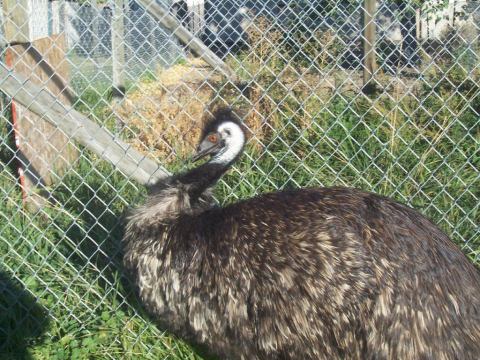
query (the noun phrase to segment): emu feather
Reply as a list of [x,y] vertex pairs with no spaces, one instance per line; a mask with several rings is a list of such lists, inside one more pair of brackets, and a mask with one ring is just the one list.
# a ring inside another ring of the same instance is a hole
[[417,211],[384,197],[354,189],[342,188],[312,188],[270,193],[223,207],[214,206],[208,191],[241,153],[245,136],[224,129],[240,129],[238,121],[226,110],[217,113],[214,121],[206,126],[199,150],[200,155],[210,154],[213,159],[188,172],[171,177],[156,185],[145,205],[133,211],[126,226],[124,263],[136,284],[145,307],[161,326],[192,342],[203,344],[214,354],[232,359],[479,359],[480,352],[480,276],[478,271],[444,233]]

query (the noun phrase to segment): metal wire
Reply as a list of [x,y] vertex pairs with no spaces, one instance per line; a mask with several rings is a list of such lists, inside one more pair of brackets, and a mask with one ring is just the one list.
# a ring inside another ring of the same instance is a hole
[[[444,6],[434,1],[417,8],[415,1],[396,2],[379,1],[374,17],[377,29],[374,44],[377,67],[373,69],[374,94],[366,93],[364,79],[364,2],[360,1],[189,1],[162,2],[179,21],[222,59],[236,73],[243,84],[230,84],[218,70],[191,55],[188,44],[183,44],[147,10],[134,1],[124,1],[120,28],[114,26],[120,1],[19,1],[16,6],[30,13],[30,42],[3,48],[4,65],[26,75],[19,62],[36,48],[34,40],[59,34],[65,38],[62,79],[66,86],[56,95],[118,138],[173,170],[179,169],[197,141],[202,116],[216,104],[230,104],[242,117],[250,132],[248,149],[239,164],[221,181],[217,195],[223,203],[271,190],[292,187],[340,185],[358,187],[386,195],[415,207],[431,218],[457,242],[473,262],[480,263],[479,193],[480,105],[480,5],[474,1],[450,1]],[[0,216],[0,314],[7,314],[0,323],[0,354],[18,351],[22,346],[38,358],[48,357],[49,343],[62,342],[66,357],[79,356],[181,358],[186,350],[146,320],[121,272],[119,249],[122,213],[142,198],[143,188],[74,140],[71,134],[47,127],[41,118],[30,115],[4,95],[2,102],[0,150],[0,202],[4,204]],[[56,82],[55,72],[46,72],[42,61],[26,63],[39,85]],[[36,161],[40,169],[33,169],[31,154],[46,152],[35,142],[42,137],[42,144],[52,143],[48,160]],[[120,35],[123,59],[117,59],[114,36],[117,29],[124,29]],[[31,189],[42,193],[45,200],[31,210]],[[125,97],[117,99],[114,90],[117,75],[125,89]],[[42,181],[42,167],[49,168],[48,181]],[[52,44],[50,48],[42,49],[44,57],[58,45]],[[11,34],[1,34],[7,44]],[[38,180],[28,178],[38,170]],[[93,345],[84,339],[97,338]]]

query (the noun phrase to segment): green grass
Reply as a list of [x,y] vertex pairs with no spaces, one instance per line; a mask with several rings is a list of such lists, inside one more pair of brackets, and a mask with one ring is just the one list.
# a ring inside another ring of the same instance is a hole
[[[467,100],[470,108],[458,114],[458,120],[454,121],[450,112],[442,107],[443,100],[432,96],[424,98],[425,109],[419,108],[412,97],[404,99],[397,105],[388,100],[380,98],[373,102],[362,99],[339,97],[332,98],[326,107],[317,112],[311,125],[303,128],[298,125],[299,113],[288,115],[288,106],[281,110],[287,113],[281,120],[277,130],[265,142],[267,146],[260,150],[250,149],[233,171],[225,176],[225,181],[217,189],[219,198],[231,201],[280,188],[341,185],[355,187],[385,195],[416,208],[433,220],[459,245],[474,262],[480,264],[479,204],[477,200],[480,196],[480,132],[478,116],[475,109],[480,109],[480,90],[476,96]],[[434,123],[426,112],[437,112]],[[283,139],[286,144],[278,140]]]
[[21,197],[10,170],[5,167],[0,174],[1,195],[8,200],[1,205],[0,248],[1,265],[0,272],[0,358],[69,359],[106,358],[108,354],[114,358],[145,359],[169,358],[178,359],[194,358],[192,350],[186,345],[166,335],[149,322],[132,295],[132,290],[121,274],[118,244],[122,231],[119,221],[126,208],[142,198],[143,190],[137,188],[103,162],[97,162],[94,156],[90,156],[88,161],[84,158],[66,177],[64,182],[53,190],[53,195],[60,205],[51,205],[39,214],[25,214],[20,209]]
[[[132,293],[131,285],[122,276],[119,255],[119,241],[122,235],[121,220],[127,208],[141,201],[145,194],[144,189],[129,181],[107,164],[88,152],[68,171],[62,183],[50,190],[54,200],[41,213],[29,214],[21,211],[21,196],[9,162],[12,156],[3,124],[0,157],[0,279],[0,359],[102,359],[107,357],[133,359],[199,359],[198,351],[162,331],[147,319]],[[265,148],[248,146],[244,157],[225,177],[216,190],[217,197],[225,203],[281,188],[340,185],[352,186],[386,195],[413,206],[431,218],[458,243],[474,263],[480,264],[479,205],[475,198],[480,197],[480,133],[479,126],[480,92],[476,83],[469,83],[460,96],[452,94],[446,83],[419,90],[418,94],[393,101],[381,96],[371,100],[346,95],[334,97],[323,103],[317,97],[306,94],[285,97],[284,91],[271,79],[270,95],[277,104],[278,119],[275,127],[264,140]],[[97,96],[108,92],[93,89],[83,92],[77,108],[109,123],[108,98]],[[170,168],[176,170],[184,166],[180,160]]]

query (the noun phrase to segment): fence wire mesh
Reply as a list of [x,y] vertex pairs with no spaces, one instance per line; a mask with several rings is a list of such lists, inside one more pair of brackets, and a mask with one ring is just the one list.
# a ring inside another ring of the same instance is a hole
[[[156,1],[220,58],[239,80],[232,84],[220,69],[193,55],[189,45],[178,42],[176,30],[168,29],[142,1],[2,1],[3,66],[49,90],[59,102],[82,113],[108,133],[112,141],[120,141],[172,171],[182,169],[198,138],[203,115],[219,104],[228,104],[241,116],[250,133],[245,155],[220,183],[215,193],[222,204],[276,189],[310,186],[351,186],[383,194],[416,208],[440,225],[476,264],[480,263],[479,193],[480,187],[480,4],[476,1],[279,1]],[[156,327],[146,318],[121,270],[119,243],[122,234],[121,219],[126,209],[142,201],[145,187],[104,159],[103,153],[78,143],[76,130],[68,131],[16,102],[16,94],[2,97],[0,152],[0,353],[3,358],[199,358],[195,350]],[[375,64],[366,70],[364,42],[371,42]],[[375,3],[371,21],[364,17],[366,3]],[[375,38],[365,39],[365,27],[376,25]],[[67,115],[57,112],[59,122],[66,121]],[[2,92],[8,78],[2,74]],[[30,93],[32,103],[40,96]]]

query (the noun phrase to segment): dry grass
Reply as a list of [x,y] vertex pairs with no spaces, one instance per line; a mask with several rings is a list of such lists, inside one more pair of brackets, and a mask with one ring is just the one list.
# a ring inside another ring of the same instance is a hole
[[[223,88],[224,80],[221,75],[213,72],[206,63],[198,59],[192,59],[183,64],[177,64],[168,69],[164,69],[155,74],[155,80],[141,82],[137,87],[128,93],[124,101],[115,111],[118,117],[122,119],[128,132],[127,139],[135,148],[146,155],[161,159],[162,163],[171,163],[179,157],[192,152],[198,140],[203,123],[207,120],[216,107],[223,105],[230,106],[235,102],[234,98],[238,97],[238,91],[230,86]],[[244,103],[234,107],[237,112],[244,115],[245,123],[253,143],[261,146],[262,141],[270,134],[273,124],[266,124],[266,114],[275,114],[272,101],[262,95],[261,89],[256,86],[248,90],[246,98],[241,96]]]
[[[303,44],[302,51],[308,53],[314,63],[296,62],[285,62],[291,55],[282,30],[268,19],[260,16],[247,29],[249,48],[228,64],[246,81],[255,79],[242,94],[233,86],[225,86],[225,80],[218,72],[214,72],[206,63],[198,59],[189,59],[186,63],[159,70],[154,80],[140,82],[136,89],[130,91],[122,105],[117,111],[117,115],[125,122],[129,141],[138,150],[150,156],[162,159],[162,163],[169,163],[191,151],[196,143],[206,114],[219,104],[232,106],[244,120],[255,148],[260,149],[271,140],[282,126],[283,118],[295,118],[299,129],[309,129],[320,110],[328,105],[336,94],[344,96],[355,96],[362,92],[362,73],[357,69],[343,69],[333,61],[339,57],[342,49],[332,32],[305,34],[296,41]],[[378,89],[384,93],[416,93],[421,90],[422,84],[415,76],[397,76],[379,71],[376,77]]]
[[118,115],[124,120],[126,127],[130,130],[129,141],[137,149],[142,152],[162,159],[162,161],[171,162],[178,156],[190,152],[198,138],[203,116],[207,111],[207,105],[214,101],[215,87],[221,82],[221,77],[215,74],[200,60],[191,60],[184,64],[178,64],[160,71],[156,75],[156,80],[140,83],[137,88],[129,92],[121,106],[117,111]]

